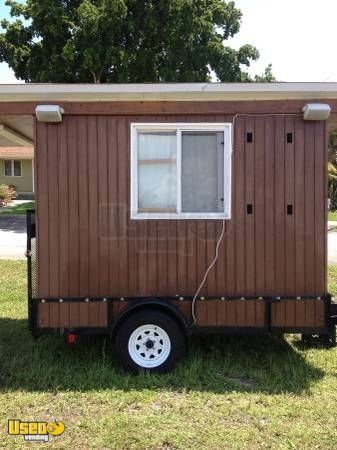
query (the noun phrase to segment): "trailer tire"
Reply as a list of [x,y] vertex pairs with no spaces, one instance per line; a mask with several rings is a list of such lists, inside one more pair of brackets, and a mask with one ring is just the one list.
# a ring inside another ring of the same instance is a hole
[[186,350],[186,339],[182,329],[177,322],[170,315],[158,310],[145,308],[142,311],[136,312],[125,318],[116,331],[115,340],[115,349],[119,360],[123,368],[127,371],[137,373],[144,371],[162,373],[172,370],[185,354]]

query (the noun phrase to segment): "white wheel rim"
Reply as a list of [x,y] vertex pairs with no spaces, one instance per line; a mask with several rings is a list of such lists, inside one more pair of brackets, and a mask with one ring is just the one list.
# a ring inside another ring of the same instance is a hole
[[143,368],[153,368],[158,367],[166,361],[171,351],[171,344],[169,336],[164,329],[156,325],[150,324],[146,324],[135,329],[129,338],[128,347],[129,354],[132,360],[139,366]]

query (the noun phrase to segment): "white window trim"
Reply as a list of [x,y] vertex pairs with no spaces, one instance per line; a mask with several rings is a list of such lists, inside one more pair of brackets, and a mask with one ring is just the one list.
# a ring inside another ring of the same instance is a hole
[[[131,219],[138,220],[153,220],[171,219],[175,220],[180,219],[231,219],[231,165],[232,143],[232,123],[186,123],[131,123],[131,187],[130,191],[131,213]],[[224,133],[224,212],[208,213],[187,213],[181,212],[181,131],[215,131]],[[177,212],[138,212],[138,157],[137,138],[138,132],[152,132],[166,131],[172,131],[177,133]]]
[[[9,159],[11,160],[6,159],[2,160],[4,161],[3,167],[4,171],[4,177],[8,178],[12,178],[13,177],[18,178],[22,177],[22,160],[14,159]],[[20,161],[20,175],[15,175],[14,172],[14,161]],[[5,161],[11,161],[11,175],[8,175],[6,174]]]

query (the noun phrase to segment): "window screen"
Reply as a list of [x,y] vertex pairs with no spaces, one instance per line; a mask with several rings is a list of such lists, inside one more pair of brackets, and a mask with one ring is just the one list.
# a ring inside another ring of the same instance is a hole
[[223,133],[217,132],[192,131],[194,132],[182,132],[182,178],[181,182],[182,190],[182,212],[219,212],[223,211],[224,182]]

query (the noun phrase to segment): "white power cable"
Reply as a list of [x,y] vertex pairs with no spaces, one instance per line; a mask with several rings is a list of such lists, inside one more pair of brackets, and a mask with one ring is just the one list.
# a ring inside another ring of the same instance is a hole
[[197,320],[195,312],[195,304],[198,296],[206,281],[208,274],[215,264],[218,258],[220,244],[221,244],[224,235],[225,229],[225,219],[223,219],[222,222],[222,229],[216,245],[215,254],[213,261],[211,263],[207,269],[204,275],[203,279],[198,288],[196,292],[192,301],[192,315],[193,321],[191,325],[192,327],[196,322]]

